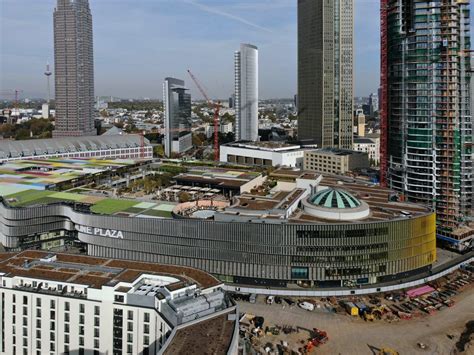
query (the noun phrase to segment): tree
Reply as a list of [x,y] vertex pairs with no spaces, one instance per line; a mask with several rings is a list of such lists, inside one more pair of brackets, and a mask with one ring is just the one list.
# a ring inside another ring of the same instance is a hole
[[160,144],[155,146],[154,145],[153,152],[154,157],[158,157],[160,158],[164,157],[164,146]]
[[191,195],[189,193],[182,191],[184,192],[180,192],[178,195],[179,202],[182,203],[189,202],[191,199]]

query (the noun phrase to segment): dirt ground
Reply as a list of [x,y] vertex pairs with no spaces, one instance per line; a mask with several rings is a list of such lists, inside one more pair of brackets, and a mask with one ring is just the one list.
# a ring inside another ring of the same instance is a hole
[[[239,302],[239,311],[265,317],[265,326],[280,325],[289,325],[308,329],[319,328],[327,331],[329,338],[329,342],[313,351],[314,354],[343,355],[350,354],[373,355],[377,354],[377,349],[388,347],[398,351],[400,355],[409,354],[422,354],[439,355],[458,354],[455,350],[455,345],[465,328],[468,321],[474,320],[474,289],[472,287],[453,298],[457,302],[453,307],[444,309],[432,315],[410,320],[402,320],[391,323],[384,321],[366,322],[359,318],[352,318],[347,315],[335,314],[322,311],[309,312],[296,307],[290,307],[276,304],[267,305],[263,302],[263,298],[257,303]],[[309,338],[307,331],[301,331],[290,335],[266,336],[259,339],[264,345],[268,342],[277,343],[284,339],[290,344],[290,348],[296,350],[302,346],[301,341]],[[474,344],[469,349],[461,354],[474,354]],[[418,347],[417,343],[424,343],[428,348],[423,350]]]

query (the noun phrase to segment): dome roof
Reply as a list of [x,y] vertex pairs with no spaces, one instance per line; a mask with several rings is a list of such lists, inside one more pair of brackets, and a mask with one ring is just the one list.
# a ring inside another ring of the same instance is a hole
[[351,194],[346,191],[338,189],[329,188],[318,192],[309,198],[308,201],[311,205],[327,208],[347,209],[354,208],[361,206],[361,202]]

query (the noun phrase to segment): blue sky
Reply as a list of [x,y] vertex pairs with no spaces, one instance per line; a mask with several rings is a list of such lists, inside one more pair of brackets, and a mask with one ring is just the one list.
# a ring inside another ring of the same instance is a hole
[[[208,90],[210,96],[224,98],[233,93],[233,53],[242,41],[259,46],[260,66],[260,94],[261,98],[292,97],[296,91],[296,58],[297,42],[296,19],[296,0],[90,0],[94,24],[95,86],[96,95],[112,95],[122,97],[142,97],[161,98],[163,77],[172,76],[185,79],[195,97],[200,97],[186,72],[189,67]],[[43,73],[46,62],[53,64],[53,30],[52,15],[56,0],[0,0],[0,91],[17,88],[24,90],[23,96],[46,96],[46,82]],[[379,0],[355,0],[356,5],[355,22],[355,95],[366,95],[377,89],[379,81]]]

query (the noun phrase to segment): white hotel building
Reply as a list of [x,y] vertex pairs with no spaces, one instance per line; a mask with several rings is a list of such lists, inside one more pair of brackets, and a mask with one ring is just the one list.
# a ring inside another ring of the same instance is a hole
[[[0,254],[0,332],[1,336],[0,354],[38,354],[178,354],[188,340],[185,335],[205,321],[207,331],[213,333],[212,325],[227,330],[215,337],[226,354],[234,354],[237,347],[236,307],[229,302],[216,279],[199,270],[120,260],[94,258],[67,254],[48,255],[44,252],[26,251],[19,254]],[[208,339],[200,339],[199,334],[195,334],[194,344],[205,348]]]

